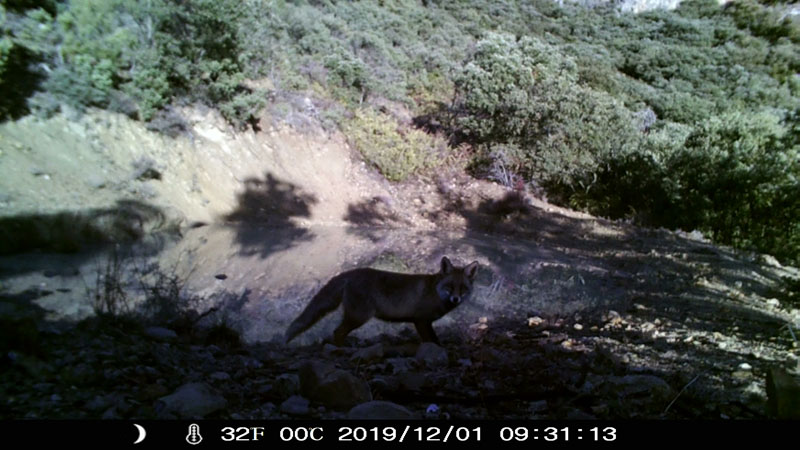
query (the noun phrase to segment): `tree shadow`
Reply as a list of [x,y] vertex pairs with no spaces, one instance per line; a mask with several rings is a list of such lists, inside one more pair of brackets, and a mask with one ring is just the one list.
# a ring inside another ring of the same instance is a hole
[[44,78],[42,74],[29,69],[35,61],[35,57],[25,48],[18,46],[13,46],[10,52],[5,57],[5,68],[2,79],[0,79],[0,90],[3,94],[0,98],[0,122],[17,119],[30,113],[27,101],[34,93]]
[[[88,259],[111,244],[132,243],[142,240],[145,236],[164,233],[169,234],[178,234],[177,224],[169,223],[162,210],[152,205],[135,200],[118,200],[113,207],[92,209],[81,211],[66,211],[50,214],[27,214],[0,218],[0,256],[9,256],[22,254],[69,254],[70,263],[73,267]],[[19,258],[14,256],[13,260],[0,262],[0,278],[41,269],[38,265],[46,263],[49,258]],[[156,253],[164,247],[166,241],[159,239],[152,239],[147,242],[152,248],[144,249],[151,253]],[[61,256],[53,255],[54,260]]]
[[296,185],[278,179],[267,171],[263,179],[251,178],[244,181],[245,190],[237,195],[238,207],[222,218],[236,228],[236,240],[241,248],[240,253],[244,255],[258,255],[263,258],[272,253],[290,248],[300,242],[309,240],[314,236],[310,231],[296,224],[292,219],[310,217],[311,213],[310,207],[318,201],[314,195],[305,193]]
[[347,212],[343,218],[349,224],[348,229],[350,233],[370,239],[373,242],[377,242],[383,239],[387,229],[393,229],[407,224],[400,217],[392,208],[390,201],[380,196],[376,196],[348,206]]

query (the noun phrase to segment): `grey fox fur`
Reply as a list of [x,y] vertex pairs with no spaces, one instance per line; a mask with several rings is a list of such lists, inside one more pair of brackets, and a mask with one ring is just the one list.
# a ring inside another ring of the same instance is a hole
[[343,309],[343,320],[333,333],[333,342],[340,347],[348,334],[374,317],[389,322],[412,322],[422,340],[439,343],[431,324],[470,297],[478,265],[477,260],[464,267],[455,267],[447,257],[442,257],[440,272],[433,274],[407,274],[390,272],[368,268],[360,268],[344,272],[332,278],[312,299],[301,314],[291,323],[285,333],[286,343],[315,324],[319,320],[342,305]]

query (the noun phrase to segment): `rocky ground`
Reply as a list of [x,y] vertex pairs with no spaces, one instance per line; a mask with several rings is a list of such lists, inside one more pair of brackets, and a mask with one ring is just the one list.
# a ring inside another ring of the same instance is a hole
[[[760,419],[770,417],[767,408],[767,374],[775,368],[798,363],[796,343],[775,333],[766,333],[761,340],[744,347],[735,336],[689,330],[683,322],[725,319],[720,316],[683,319],[680,308],[641,303],[626,311],[611,311],[596,319],[531,317],[527,324],[492,322],[482,319],[468,326],[467,339],[443,332],[443,347],[419,343],[412,331],[365,341],[353,338],[345,348],[322,344],[290,348],[276,344],[241,345],[237,336],[222,329],[177,332],[163,327],[146,327],[121,319],[95,318],[64,330],[32,331],[31,323],[17,322],[12,349],[4,354],[0,401],[4,418],[190,418],[255,419],[380,417],[384,418],[525,419],[621,419],[644,418],[721,419]],[[782,396],[781,403],[796,402],[797,388],[789,386],[770,396]]]

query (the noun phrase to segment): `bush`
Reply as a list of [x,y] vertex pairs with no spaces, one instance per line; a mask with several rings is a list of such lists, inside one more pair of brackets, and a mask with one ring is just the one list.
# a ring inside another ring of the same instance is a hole
[[702,126],[692,129],[682,126],[673,126],[652,132],[637,152],[611,157],[598,166],[598,170],[585,172],[577,181],[588,189],[574,189],[575,181],[555,186],[563,199],[575,206],[612,217],[632,217],[641,223],[706,232],[717,242],[764,252],[795,263],[800,260],[800,146],[796,112],[783,119],[771,112],[751,113],[731,112],[708,119]]
[[533,38],[516,39],[508,35],[490,34],[477,44],[475,52],[456,78],[455,125],[472,143],[483,144],[484,155],[498,145],[508,146],[507,157],[528,177],[534,177],[547,183],[563,182],[579,173],[592,170],[600,159],[612,154],[631,151],[639,138],[635,118],[623,105],[606,94],[578,85],[578,69],[574,61],[560,52],[559,48]]
[[[62,102],[80,108],[87,106],[110,107],[116,90],[123,92],[138,105],[138,117],[149,121],[157,111],[178,98],[183,97],[221,107],[222,114],[234,124],[248,123],[263,103],[242,85],[243,77],[242,68],[236,57],[240,51],[239,9],[235,1],[190,0],[183,2],[156,0],[141,2],[130,0],[68,0],[59,7],[55,16],[42,9],[30,9],[14,23],[11,42],[28,52],[41,62],[42,73],[47,75],[42,88]],[[9,44],[6,37],[0,43],[5,49]],[[4,58],[0,57],[0,72],[5,65]]]
[[684,125],[663,122],[658,126],[651,129],[635,151],[627,153],[608,154],[602,157],[594,170],[579,173],[568,182],[552,184],[551,188],[558,199],[576,208],[587,210],[595,214],[616,218],[631,218],[640,224],[657,226],[671,223],[677,202],[670,187],[675,181],[671,176],[668,164],[669,158],[679,150],[692,128]]
[[37,54],[18,42],[14,35],[20,27],[20,19],[12,19],[11,14],[7,12],[3,5],[0,5],[0,93],[0,121],[9,118],[16,118],[28,113],[27,100],[37,88],[42,76],[30,68],[37,59]]
[[689,135],[684,146],[670,161],[670,176],[677,181],[673,189],[681,210],[673,225],[707,231],[718,241],[740,247],[755,248],[782,258],[797,261],[800,256],[800,147],[797,141],[797,116],[793,115],[785,120],[772,113],[740,113],[736,112],[714,117]]
[[378,168],[385,177],[392,181],[402,181],[415,174],[421,174],[439,163],[443,155],[446,144],[443,140],[429,135],[419,130],[403,126],[389,116],[377,113],[369,109],[360,109],[344,126],[344,131],[351,143],[363,156],[366,160]]

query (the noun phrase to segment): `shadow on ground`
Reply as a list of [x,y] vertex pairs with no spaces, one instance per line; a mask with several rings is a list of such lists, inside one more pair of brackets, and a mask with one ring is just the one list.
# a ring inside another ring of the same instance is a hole
[[240,252],[244,255],[257,255],[264,258],[272,253],[288,249],[300,242],[310,239],[312,236],[309,230],[296,224],[292,219],[297,218],[310,218],[310,207],[318,201],[314,195],[305,193],[296,185],[281,180],[266,172],[263,179],[251,178],[244,181],[244,190],[237,195],[237,206],[235,210],[221,218],[237,230],[236,242],[240,245]]
[[148,237],[146,253],[156,254],[164,247],[166,240],[158,237],[178,233],[178,225],[168,221],[160,208],[135,200],[118,200],[113,207],[92,209],[81,211],[67,211],[50,214],[30,214],[0,218],[0,256],[4,257],[0,264],[0,279],[36,270],[54,270],[59,274],[64,271],[51,267],[43,268],[41,259],[37,255],[55,254],[44,259],[58,259],[62,253],[73,268],[114,244],[129,244]]

